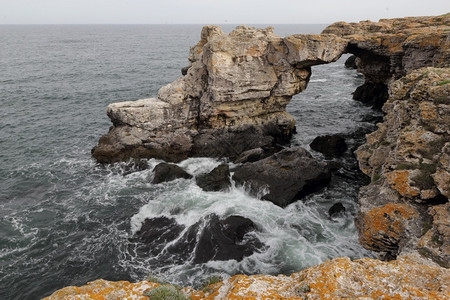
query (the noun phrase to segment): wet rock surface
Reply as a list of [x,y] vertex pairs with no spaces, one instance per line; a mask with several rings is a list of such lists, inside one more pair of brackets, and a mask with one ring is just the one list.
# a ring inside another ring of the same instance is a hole
[[309,152],[300,147],[293,147],[281,151],[267,158],[251,163],[247,163],[235,169],[233,177],[237,184],[246,187],[253,194],[260,197],[264,200],[270,201],[279,206],[284,207],[293,202],[311,193],[319,190],[328,184],[331,177],[331,173],[330,169],[326,163],[314,159]]

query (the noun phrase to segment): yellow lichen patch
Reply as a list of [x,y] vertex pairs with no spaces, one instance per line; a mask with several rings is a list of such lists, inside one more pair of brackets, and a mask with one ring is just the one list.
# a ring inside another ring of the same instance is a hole
[[388,246],[393,248],[398,247],[397,244],[401,239],[407,222],[418,216],[418,212],[413,208],[405,204],[398,204],[388,203],[390,204],[375,208],[362,214],[362,221],[363,227],[360,234],[360,240],[366,247],[377,250],[381,244],[384,248]]
[[394,189],[400,193],[400,195],[407,197],[412,197],[416,196],[420,194],[420,190],[416,187],[411,186],[410,183],[411,182],[410,177],[410,171],[408,170],[398,170],[390,172],[389,172],[385,174],[388,182],[391,186]]
[[148,297],[143,296],[144,291],[155,287],[160,284],[152,283],[147,281],[143,281],[136,283],[132,283],[125,281],[112,282],[100,279],[88,283],[87,285],[80,287],[67,287],[57,291],[44,300],[62,300],[81,299],[104,300],[113,300],[128,299],[141,300],[148,299]]

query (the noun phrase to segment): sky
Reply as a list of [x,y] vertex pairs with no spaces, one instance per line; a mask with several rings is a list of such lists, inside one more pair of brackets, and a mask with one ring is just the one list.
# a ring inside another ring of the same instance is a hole
[[306,0],[163,0],[159,1],[153,0],[0,0],[0,24],[222,24],[226,23],[233,24],[328,24],[338,21],[357,22],[363,20],[377,21],[381,18],[389,18],[411,16],[440,15],[450,12],[450,0],[444,0]]

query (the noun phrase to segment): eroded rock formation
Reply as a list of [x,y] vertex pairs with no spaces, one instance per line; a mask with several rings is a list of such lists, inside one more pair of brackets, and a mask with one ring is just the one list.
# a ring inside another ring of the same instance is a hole
[[191,156],[205,156],[237,158],[242,152],[256,148],[262,148],[271,153],[275,152],[277,143],[288,143],[295,126],[295,120],[284,110],[292,96],[305,89],[309,79],[311,66],[335,61],[343,54],[347,41],[334,35],[295,35],[284,38],[274,35],[271,28],[259,29],[243,26],[238,27],[229,34],[225,34],[218,26],[207,26],[202,29],[201,39],[198,44],[191,49],[189,56],[190,66],[186,71],[186,75],[161,88],[156,98],[110,104],[106,110],[113,124],[108,134],[104,135],[93,150],[93,156],[100,162],[110,163],[131,158],[159,158],[171,161],[179,161]]

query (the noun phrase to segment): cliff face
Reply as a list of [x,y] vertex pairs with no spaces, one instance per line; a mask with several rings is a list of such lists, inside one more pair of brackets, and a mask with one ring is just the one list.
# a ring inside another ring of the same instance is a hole
[[[188,288],[179,289],[180,293],[192,299],[448,299],[450,292],[448,285],[450,281],[450,272],[416,256],[406,256],[392,262],[382,262],[372,259],[363,259],[352,261],[347,258],[339,258],[288,276],[256,275],[252,276],[238,275],[199,290]],[[143,294],[156,288],[161,285],[144,281],[136,283],[122,282],[110,282],[102,280],[97,280],[81,287],[68,287],[56,292],[45,299],[49,300],[72,299],[151,299]]]
[[372,178],[372,184],[361,189],[359,198],[361,214],[357,221],[363,245],[371,249],[388,253],[394,257],[403,251],[414,249],[421,249],[447,266],[450,259],[450,225],[447,218],[439,218],[440,225],[436,224],[436,211],[443,211],[447,216],[450,209],[448,201],[450,190],[450,166],[449,162],[450,148],[450,86],[447,81],[450,76],[450,68],[422,68],[412,72],[389,85],[390,97],[383,107],[386,114],[383,123],[378,124],[379,129],[367,136],[367,142],[356,151],[361,170]]
[[115,103],[108,106],[107,113],[113,124],[110,132],[101,138],[98,145],[93,150],[93,156],[99,161],[108,163],[133,158],[160,158],[172,161],[179,161],[191,156],[206,156],[235,158],[244,151],[256,148],[263,148],[269,152],[274,152],[276,143],[288,143],[295,126],[295,120],[284,110],[292,96],[305,89],[309,79],[311,66],[337,60],[343,52],[347,41],[334,35],[297,35],[281,38],[274,34],[271,28],[259,29],[241,26],[229,34],[225,34],[218,26],[207,26],[202,29],[201,40],[191,50],[189,55],[190,67],[185,71],[186,75],[160,89],[158,97],[130,102]]

